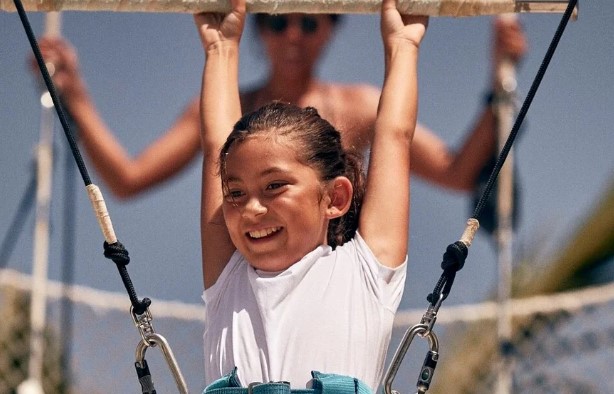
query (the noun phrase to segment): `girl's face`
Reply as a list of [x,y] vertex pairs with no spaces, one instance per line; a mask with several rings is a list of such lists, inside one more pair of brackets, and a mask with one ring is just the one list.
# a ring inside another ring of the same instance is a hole
[[324,186],[315,170],[297,160],[296,153],[290,146],[272,138],[261,136],[253,136],[231,147],[226,160],[227,188],[222,206],[225,220],[230,236],[236,248],[245,256],[252,266],[258,269],[272,272],[281,271],[289,267],[319,245],[325,244],[328,224],[327,210],[330,200]]
[[311,73],[322,51],[330,39],[333,28],[333,23],[329,15],[285,14],[268,16],[260,28],[260,34],[273,69],[277,72]]

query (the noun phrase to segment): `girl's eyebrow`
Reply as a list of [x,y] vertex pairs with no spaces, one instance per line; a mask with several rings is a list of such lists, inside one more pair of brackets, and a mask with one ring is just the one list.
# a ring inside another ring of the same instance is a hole
[[[285,174],[289,173],[289,171],[280,167],[276,166],[275,166],[267,168],[259,173],[259,176],[265,176],[273,174],[279,174],[277,173]],[[226,177],[226,182],[242,182],[241,178],[237,176],[230,175]]]
[[235,182],[240,182],[240,178],[237,177],[227,176],[225,180],[226,183]]
[[262,171],[260,174],[262,176],[279,173],[287,173],[290,172],[282,168],[275,166],[273,166]]

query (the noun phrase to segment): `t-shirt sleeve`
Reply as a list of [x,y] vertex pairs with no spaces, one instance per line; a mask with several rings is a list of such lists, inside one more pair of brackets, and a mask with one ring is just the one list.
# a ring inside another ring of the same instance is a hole
[[370,281],[374,292],[381,303],[392,311],[396,312],[402,297],[405,284],[408,260],[407,255],[401,265],[395,268],[387,267],[379,262],[367,244],[358,232],[353,241],[355,243],[356,251],[363,266],[368,281]]
[[243,258],[243,257],[238,250],[235,250],[229,261],[224,268],[214,285],[204,290],[202,297],[203,301],[207,304],[211,304],[216,302],[216,300],[219,300],[223,289],[227,288],[228,281],[230,280],[231,274],[234,270],[238,269],[239,264]]

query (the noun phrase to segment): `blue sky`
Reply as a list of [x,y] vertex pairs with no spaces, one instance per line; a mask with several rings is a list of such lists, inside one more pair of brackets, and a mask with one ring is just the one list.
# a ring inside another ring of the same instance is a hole
[[[527,125],[515,151],[519,177],[522,185],[521,220],[515,239],[516,254],[541,247],[545,255],[570,234],[614,178],[614,73],[614,33],[611,22],[614,18],[614,3],[608,0],[581,1],[578,21],[569,24],[527,117]],[[62,33],[73,42],[80,54],[82,70],[103,117],[129,152],[136,154],[170,125],[183,106],[198,92],[204,59],[190,14],[141,14],[64,12]],[[197,161],[179,177],[134,200],[123,203],[104,193],[116,231],[133,258],[129,268],[139,295],[199,304],[202,293],[198,218],[199,210],[199,165]],[[490,17],[462,19],[432,18],[421,53],[419,119],[452,146],[459,146],[482,104],[482,96],[488,88],[489,68]],[[38,136],[40,109],[37,85],[25,66],[30,48],[16,13],[0,12],[0,176],[0,236],[4,237],[32,171],[33,152]],[[425,298],[441,275],[440,260],[446,246],[458,239],[470,214],[468,195],[442,190],[414,178],[412,185],[410,267],[402,308],[426,307]],[[376,15],[346,17],[320,66],[320,74],[323,79],[346,82],[365,82],[381,86],[383,71],[382,51]],[[124,291],[116,269],[102,255],[102,237],[80,183],[77,192],[76,282],[109,291]],[[484,233],[478,235],[465,266],[458,276],[447,305],[481,301],[496,287],[496,260],[492,243]],[[524,98],[560,19],[560,15],[521,15],[531,49],[518,71],[520,98]],[[62,163],[58,161],[54,178],[50,267],[49,276],[57,280],[60,276],[63,183]],[[243,86],[253,84],[265,77],[264,55],[250,30],[244,37],[240,73]],[[8,267],[31,272],[32,216],[30,215]],[[43,13],[29,15],[36,32],[42,32]],[[56,152],[63,155],[66,147],[64,136],[56,133]],[[94,183],[100,183],[94,170],[90,169]]]

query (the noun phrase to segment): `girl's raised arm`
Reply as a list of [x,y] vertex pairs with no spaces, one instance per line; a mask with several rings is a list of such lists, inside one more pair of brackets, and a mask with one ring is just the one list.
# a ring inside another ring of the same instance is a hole
[[202,177],[201,216],[201,232],[204,284],[206,288],[215,283],[235,249],[230,239],[222,214],[222,203],[223,197],[221,181],[219,177],[217,165],[220,150],[235,123],[241,116],[238,81],[239,44],[245,21],[245,0],[232,0],[232,10],[229,14],[204,13],[198,14],[194,17],[204,49],[206,58],[202,82],[200,115],[201,123],[201,144],[204,155]]
[[419,47],[426,30],[428,19],[423,17],[401,15],[396,8],[395,0],[384,0],[382,4],[381,17],[381,30],[385,53],[385,78],[377,115],[369,165],[366,192],[359,222],[359,231],[380,262],[388,267],[396,267],[404,262],[407,251],[409,228],[409,197],[410,147],[416,125],[417,109],[417,66]]

